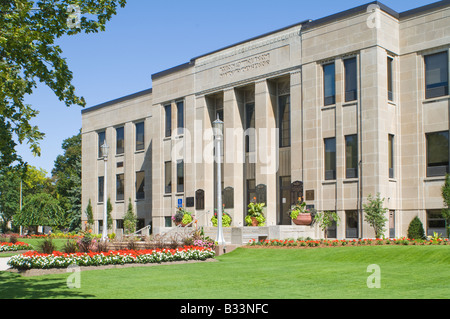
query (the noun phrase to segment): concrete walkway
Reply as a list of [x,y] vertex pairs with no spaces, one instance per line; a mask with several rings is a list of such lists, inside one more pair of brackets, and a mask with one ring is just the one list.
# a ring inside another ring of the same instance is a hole
[[7,264],[8,260],[9,262],[10,257],[5,257],[7,258],[0,258],[0,271],[4,271],[10,268]]

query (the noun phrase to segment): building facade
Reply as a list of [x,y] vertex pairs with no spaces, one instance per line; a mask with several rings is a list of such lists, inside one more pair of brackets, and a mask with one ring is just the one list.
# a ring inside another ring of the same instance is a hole
[[[216,167],[214,155],[212,122],[219,118],[224,122],[224,135],[222,175],[222,191],[225,209],[232,217],[233,227],[244,227],[248,203],[254,199],[266,203],[265,213],[268,227],[292,227],[288,211],[299,196],[318,211],[336,211],[342,221],[328,232],[329,236],[339,238],[374,238],[374,232],[364,219],[363,207],[369,195],[380,195],[388,209],[386,237],[406,236],[409,222],[418,215],[430,235],[435,231],[445,234],[445,221],[442,217],[443,202],[441,188],[449,169],[449,109],[450,1],[442,1],[399,14],[378,1],[314,21],[308,20],[192,59],[187,63],[152,75],[152,89],[87,109],[82,112],[83,160],[83,210],[91,199],[97,231],[101,230],[105,186],[113,207],[114,230],[123,227],[123,216],[130,200],[142,227],[151,224],[154,233],[164,232],[173,225],[172,217],[180,203],[197,217],[199,226],[212,226],[210,219],[216,206]],[[105,139],[110,148],[107,163],[106,186],[100,146]],[[318,238],[323,237],[317,226],[309,227],[305,233]]]

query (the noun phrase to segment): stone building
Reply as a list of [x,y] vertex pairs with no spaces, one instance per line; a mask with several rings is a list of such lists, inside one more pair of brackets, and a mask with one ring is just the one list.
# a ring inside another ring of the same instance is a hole
[[[317,20],[308,20],[193,58],[189,62],[152,75],[152,89],[86,109],[82,112],[83,160],[83,210],[92,201],[97,232],[102,228],[103,187],[107,188],[113,207],[114,230],[123,227],[123,217],[130,199],[135,208],[141,227],[151,224],[153,233],[165,232],[173,226],[172,217],[180,203],[196,215],[199,225],[210,226],[216,198],[212,122],[218,118],[224,121],[224,152],[222,170],[222,184],[225,209],[232,216],[234,228],[243,228],[248,203],[255,197],[266,204],[267,226],[280,237],[307,236],[319,238],[324,237],[317,226],[293,226],[288,214],[291,204],[300,196],[318,211],[336,211],[342,221],[328,231],[329,236],[339,238],[366,238],[374,236],[373,230],[364,220],[363,206],[369,195],[380,194],[388,211],[386,237],[406,236],[408,225],[418,215],[430,235],[435,231],[445,234],[445,222],[440,212],[443,207],[441,188],[449,169],[449,97],[450,1],[440,1],[399,14],[378,1]],[[107,182],[104,186],[104,164],[99,148],[105,139],[110,148],[107,164]]]

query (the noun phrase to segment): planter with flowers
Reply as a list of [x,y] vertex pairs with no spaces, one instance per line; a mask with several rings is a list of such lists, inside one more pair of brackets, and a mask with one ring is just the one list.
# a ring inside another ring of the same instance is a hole
[[306,203],[301,201],[301,198],[299,198],[296,204],[292,206],[290,211],[288,212],[292,220],[295,225],[299,225],[308,226],[312,224],[314,218],[313,213],[314,212],[306,208]]
[[176,226],[182,225],[180,226],[185,227],[191,224],[193,220],[192,214],[184,209],[183,207],[179,207],[177,211],[173,217],[172,215],[172,220],[174,221]]
[[265,218],[263,212],[263,208],[265,207],[265,203],[258,203],[256,202],[256,198],[254,198],[254,199],[248,206],[248,211],[247,215],[245,219],[247,226],[251,226],[255,227],[257,226],[261,227],[265,226],[266,219]]
[[[222,226],[225,227],[231,227],[232,219],[232,217],[225,211],[223,211],[222,214]],[[214,227],[217,227],[218,225],[218,219],[217,217],[218,213],[219,212],[215,211],[213,216],[211,219],[211,221]]]

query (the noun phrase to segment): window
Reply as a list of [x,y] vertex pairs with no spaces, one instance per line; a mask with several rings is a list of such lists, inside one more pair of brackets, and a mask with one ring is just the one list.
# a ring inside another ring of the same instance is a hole
[[172,177],[171,166],[171,162],[165,162],[165,192],[166,194],[170,194],[172,191]]
[[101,131],[103,132],[98,132],[98,157],[101,158],[103,157],[101,146],[103,145],[106,139],[106,135],[105,131]]
[[425,70],[426,92],[426,99],[437,97],[449,95],[448,84],[448,52],[441,52],[433,55],[425,56]]
[[98,177],[98,202],[100,203],[104,202],[104,177],[102,176],[100,177]]
[[247,199],[246,207],[253,201],[256,196],[256,180],[254,179],[249,179],[246,181]]
[[124,174],[117,174],[116,177],[116,201],[120,201],[124,200]]
[[389,134],[388,137],[388,153],[389,171],[389,178],[393,179],[394,177],[394,135]]
[[183,134],[184,128],[184,102],[182,101],[178,102],[177,103],[177,128],[178,134]]
[[[337,222],[335,221],[333,221],[329,227],[328,226],[326,230],[327,232],[327,238],[337,238]],[[336,213],[336,211],[332,211],[335,213]]]
[[246,138],[245,142],[246,152],[254,152],[255,150],[255,104],[253,103],[247,103],[245,106],[246,111],[245,120],[246,123],[245,128],[247,132],[246,133],[245,138]]
[[184,192],[184,162],[183,160],[179,160],[178,162],[177,160],[177,192],[180,193]]
[[116,128],[116,154],[119,155],[124,153],[124,127],[118,127],[120,128]]
[[136,126],[136,151],[144,150],[145,146],[144,141],[145,143],[145,133],[144,122],[139,122],[141,123],[136,123],[135,128]]
[[336,178],[336,139],[334,138],[329,138],[324,140],[325,148],[325,180],[335,180]]
[[145,199],[145,193],[144,189],[145,185],[145,172],[143,171],[139,171],[141,172],[136,172],[136,199]]
[[447,230],[447,224],[440,210],[433,210],[427,212],[427,236],[433,236],[435,232],[442,236],[443,237],[448,237]]
[[393,101],[394,100],[393,87],[393,65],[394,61],[392,57],[388,57],[387,60],[387,83],[388,95],[388,99],[389,101]]
[[357,62],[356,57],[354,58],[344,60],[345,76],[345,101],[347,102],[357,100]]
[[279,117],[280,139],[280,147],[290,147],[291,140],[290,133],[290,95],[279,96]]
[[350,135],[345,137],[346,147],[346,178],[357,178],[358,176],[358,146],[357,135]]
[[346,214],[346,238],[358,238],[358,212],[356,211],[347,211]]
[[427,177],[440,176],[445,176],[449,171],[449,131],[444,131],[440,132],[430,133],[426,134],[427,152]]
[[169,104],[164,107],[165,111],[165,137],[170,137],[171,135],[172,126],[171,122],[172,118],[171,113],[171,105]]
[[332,105],[336,103],[335,95],[336,91],[335,78],[335,63],[331,63],[323,66],[324,82],[324,104],[325,106],[330,105]]

